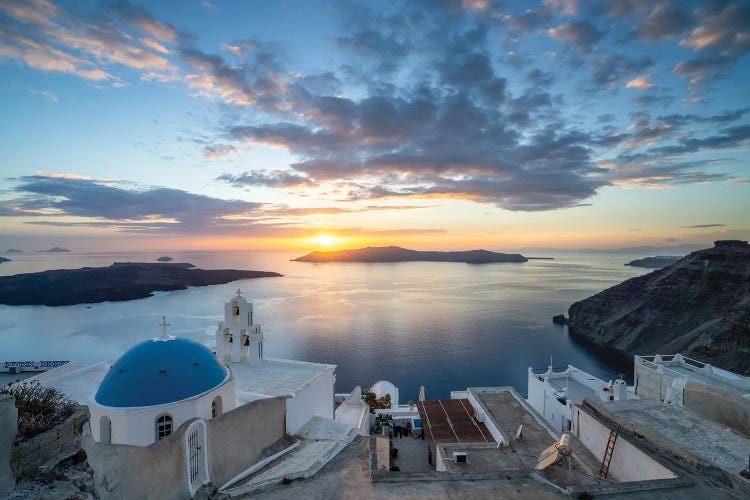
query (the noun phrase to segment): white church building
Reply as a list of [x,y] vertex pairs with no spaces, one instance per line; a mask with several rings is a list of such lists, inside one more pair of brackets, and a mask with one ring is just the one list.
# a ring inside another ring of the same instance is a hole
[[105,362],[80,369],[73,362],[35,377],[43,385],[55,387],[89,408],[90,418],[86,449],[98,488],[104,488],[107,497],[123,498],[156,493],[141,491],[138,482],[132,482],[132,473],[163,477],[163,488],[158,494],[163,498],[181,498],[186,490],[192,497],[202,484],[210,482],[221,485],[254,464],[287,435],[306,434],[308,422],[315,428],[334,425],[335,365],[264,358],[262,329],[255,321],[252,304],[239,291],[224,304],[224,319],[217,324],[215,352],[200,343],[170,335],[163,317],[161,336],[136,344],[114,362]]
[[286,423],[288,432],[292,434],[297,433],[313,416],[333,420],[335,403],[335,365],[281,359],[265,358],[263,352],[263,335],[260,325],[254,323],[253,305],[246,300],[239,289],[236,295],[224,305],[225,319],[219,322],[216,334],[216,356],[230,368],[234,376],[235,394],[238,406],[264,397],[288,396]]

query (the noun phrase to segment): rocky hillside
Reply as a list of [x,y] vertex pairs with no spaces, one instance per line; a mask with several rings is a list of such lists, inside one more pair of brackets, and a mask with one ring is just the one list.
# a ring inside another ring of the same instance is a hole
[[629,354],[667,354],[680,353],[738,373],[750,375],[750,247],[746,241],[717,241],[713,248],[694,252],[665,268],[631,279],[572,305],[569,310],[569,326],[571,334],[585,338],[600,346],[614,349]]

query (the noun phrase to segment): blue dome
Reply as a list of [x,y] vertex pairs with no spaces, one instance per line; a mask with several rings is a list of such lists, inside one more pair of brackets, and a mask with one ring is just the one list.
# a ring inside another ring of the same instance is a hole
[[95,396],[96,402],[102,405],[114,407],[135,407],[159,405],[180,401],[206,392],[220,385],[226,378],[229,372],[204,345],[182,338],[172,338],[168,340],[150,340],[137,344],[121,356],[104,378]]

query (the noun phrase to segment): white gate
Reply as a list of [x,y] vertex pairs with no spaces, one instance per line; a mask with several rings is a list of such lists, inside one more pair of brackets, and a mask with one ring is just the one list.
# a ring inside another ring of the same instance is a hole
[[197,420],[190,424],[185,434],[185,445],[188,489],[191,497],[196,493],[200,486],[210,482],[210,478],[208,468],[208,459],[206,441],[206,425],[204,420]]

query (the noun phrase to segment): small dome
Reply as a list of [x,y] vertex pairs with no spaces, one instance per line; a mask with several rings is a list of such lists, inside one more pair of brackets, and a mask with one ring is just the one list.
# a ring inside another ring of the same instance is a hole
[[390,394],[392,404],[397,405],[398,403],[398,390],[395,385],[388,381],[381,380],[377,382],[371,387],[370,391],[375,394],[377,398],[381,398],[387,394]]
[[195,342],[181,338],[172,338],[168,340],[156,339],[137,344],[121,356],[104,378],[95,396],[95,401],[101,405],[115,407],[137,407],[158,405],[176,402],[202,394],[222,384],[229,374],[227,368],[222,365],[208,348]]

